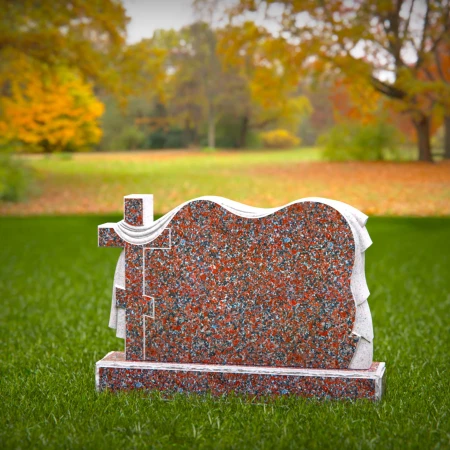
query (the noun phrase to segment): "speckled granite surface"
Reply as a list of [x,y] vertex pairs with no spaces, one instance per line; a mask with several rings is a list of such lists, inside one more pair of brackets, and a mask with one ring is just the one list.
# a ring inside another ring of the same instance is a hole
[[177,393],[209,394],[217,396],[226,394],[232,391],[236,394],[252,397],[270,397],[288,395],[319,398],[338,399],[359,399],[378,400],[382,397],[385,367],[383,363],[373,363],[370,369],[358,371],[352,370],[326,370],[308,369],[266,368],[247,366],[224,366],[165,364],[142,362],[130,362],[125,360],[124,352],[113,352],[97,363],[97,389],[101,391],[106,390],[112,392],[136,390],[159,391],[168,396]]
[[[350,288],[350,279],[354,254],[354,244],[350,229],[340,214],[328,206],[313,203],[295,204],[272,215],[257,219],[240,218],[212,202],[198,201],[190,204],[177,213],[170,224],[172,243],[170,250],[161,251],[144,248],[145,268],[145,293],[155,299],[155,320],[147,320],[145,360],[164,362],[334,368],[348,368],[359,338],[351,335],[355,313],[355,307]],[[141,262],[138,254],[130,260],[130,276]]]
[[133,226],[143,226],[144,222],[143,217],[143,200],[139,198],[124,198],[124,216],[127,223]]
[[[125,337],[126,360],[158,363],[250,366],[271,368],[340,369],[371,367],[373,331],[367,301],[368,291],[365,283],[363,252],[371,242],[369,237],[354,230],[364,228],[365,219],[357,214],[344,216],[338,209],[321,201],[299,201],[269,212],[256,208],[250,212],[240,212],[241,205],[230,207],[215,200],[204,198],[188,202],[160,219],[154,227],[139,225],[149,220],[138,195],[125,197],[125,220],[118,224],[106,224],[99,227],[99,246],[124,247],[124,265],[115,270],[121,281],[114,286],[112,323],[119,336]],[[294,383],[282,375],[273,375],[280,378],[275,384],[282,390],[303,395],[307,391],[320,391],[325,395],[330,384],[339,392],[348,384],[356,397],[370,397],[373,387],[367,379],[362,382],[329,380],[323,381],[304,378]],[[233,386],[246,386],[247,391],[267,395],[255,385],[269,378],[256,374],[245,374],[226,374],[215,373],[193,378],[204,387],[190,385],[183,375],[186,390],[203,391],[222,383],[225,390]],[[106,367],[100,370],[102,387],[131,389],[135,384],[120,384],[120,377],[138,377],[137,368],[128,372],[123,368],[115,370]],[[179,382],[180,374],[145,372],[160,385],[162,376],[166,377],[168,391]],[[142,386],[151,386],[141,381]]]

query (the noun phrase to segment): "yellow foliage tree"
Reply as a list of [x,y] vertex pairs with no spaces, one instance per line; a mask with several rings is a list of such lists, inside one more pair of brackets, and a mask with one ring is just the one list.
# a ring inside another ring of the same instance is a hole
[[250,129],[259,130],[264,130],[268,128],[280,128],[295,132],[303,118],[312,112],[312,107],[307,97],[298,94],[299,73],[294,68],[293,60],[295,52],[295,47],[283,39],[275,37],[265,29],[249,21],[237,26],[230,25],[219,31],[219,38],[218,51],[224,68],[232,73],[242,84],[242,91],[240,99],[236,104],[242,119],[242,145],[245,141],[244,137]]
[[125,8],[121,1],[113,0],[66,0],[62,1],[46,0],[33,1],[25,0],[0,0],[0,88],[4,89],[4,84],[10,81],[16,74],[11,70],[11,66],[21,58],[25,57],[53,68],[64,66],[76,69],[84,79],[94,80],[101,86],[118,94],[121,87],[121,78],[117,69],[117,63],[122,57],[122,50],[125,42],[127,18]]
[[100,140],[102,133],[98,123],[104,109],[103,104],[97,100],[93,94],[91,86],[83,82],[79,76],[64,68],[50,71],[38,70],[25,70],[10,83],[10,95],[0,98],[0,141],[7,142],[15,141],[21,144],[20,149],[26,151],[40,151],[49,152],[85,150]]

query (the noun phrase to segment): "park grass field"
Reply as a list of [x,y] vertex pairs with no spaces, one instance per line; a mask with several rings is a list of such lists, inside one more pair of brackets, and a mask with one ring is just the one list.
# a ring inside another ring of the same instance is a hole
[[234,200],[260,207],[272,207],[281,205],[302,197],[317,196],[337,199],[349,203],[370,215],[407,216],[450,216],[450,162],[440,162],[435,164],[406,161],[401,163],[387,162],[350,162],[334,163],[321,161],[320,149],[315,148],[304,148],[293,150],[257,151],[222,151],[210,154],[197,151],[187,151],[100,153],[44,156],[24,156],[25,160],[34,168],[37,178],[37,190],[25,204],[0,203],[0,215],[85,214],[99,214],[120,213],[123,195],[134,193],[153,193],[155,197],[155,211],[162,215],[184,201],[203,195],[219,195],[228,197]]
[[76,448],[91,449],[114,448],[137,448],[332,449],[338,448],[373,449],[450,449],[450,347],[447,341],[450,334],[450,218],[371,218],[368,225],[374,244],[367,252],[367,272],[375,334],[375,359],[387,362],[387,393],[381,402],[306,401],[298,398],[282,398],[265,402],[238,398],[213,398],[179,395],[167,402],[157,395],[96,393],[94,383],[94,363],[111,350],[121,350],[122,344],[107,327],[113,273],[120,250],[96,248],[96,226],[121,217],[109,216],[85,216],[0,218],[1,256],[0,287],[2,306],[0,313],[1,340],[0,353],[0,448]]
[[[450,448],[450,350],[447,341],[450,334],[450,169],[449,163],[324,163],[315,148],[290,151],[205,153],[188,151],[63,155],[50,157],[24,156],[38,176],[38,190],[24,203],[0,205],[0,296],[1,300],[0,319],[0,448],[256,448],[261,449],[298,448],[323,449],[346,448]],[[95,393],[94,364],[111,350],[121,350],[123,344],[107,326],[113,275],[119,249],[97,249],[96,230],[99,223],[121,220],[122,196],[131,193],[155,193],[155,211],[161,215],[183,201],[202,195],[221,195],[256,206],[277,206],[305,196],[322,196],[346,201],[373,216],[367,225],[375,244],[367,251],[367,273],[375,332],[375,359],[387,362],[387,393],[380,403],[317,401],[289,398],[266,401],[230,397],[217,399],[179,395],[169,402],[156,395]]]

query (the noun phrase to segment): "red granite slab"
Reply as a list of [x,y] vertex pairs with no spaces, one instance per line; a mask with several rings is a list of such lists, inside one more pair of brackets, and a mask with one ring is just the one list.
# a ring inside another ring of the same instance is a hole
[[[164,233],[155,241],[142,246],[127,243],[125,247],[126,265],[126,302],[118,306],[127,308],[126,359],[164,362],[326,368],[347,368],[354,354],[359,337],[351,335],[356,309],[350,288],[350,281],[355,254],[355,243],[350,227],[343,216],[332,207],[316,202],[295,203],[268,216],[254,219],[237,216],[212,201],[201,200],[188,203],[176,213]],[[154,310],[154,318],[149,312],[150,305]]]

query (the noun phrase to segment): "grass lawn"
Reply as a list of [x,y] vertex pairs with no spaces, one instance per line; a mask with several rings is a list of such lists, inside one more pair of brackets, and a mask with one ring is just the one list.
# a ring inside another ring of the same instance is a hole
[[38,155],[24,157],[37,171],[39,192],[24,204],[0,204],[0,215],[85,214],[98,214],[119,213],[122,208],[122,196],[133,193],[153,193],[155,197],[155,211],[162,214],[184,201],[203,195],[220,195],[255,206],[268,207],[279,206],[301,197],[318,196],[345,201],[370,215],[421,216],[450,215],[450,163],[385,162],[373,163],[356,162],[330,163],[320,161],[320,151],[316,148],[304,148],[295,150],[255,151],[223,151],[211,154],[190,151],[75,154],[70,160],[65,156],[55,155],[49,158]]
[[[167,402],[156,395],[129,394],[125,395],[97,394],[94,387],[94,364],[109,351],[122,349],[122,343],[107,326],[112,282],[118,249],[97,249],[96,244],[96,225],[119,217],[78,216],[70,217],[0,218],[1,247],[0,292],[2,301],[0,355],[0,448],[6,448],[261,448],[268,449],[291,448],[333,449],[338,448],[450,448],[450,347],[447,342],[450,334],[450,218],[371,218],[368,227],[375,245],[367,251],[367,271],[375,333],[375,360],[387,362],[387,393],[380,403],[356,402],[305,401],[297,398],[283,398],[265,403],[234,398],[213,398],[180,395]],[[63,162],[53,173],[69,173],[72,180],[77,175]],[[175,171],[169,177],[177,191]],[[108,177],[112,177],[114,167],[109,167]]]

